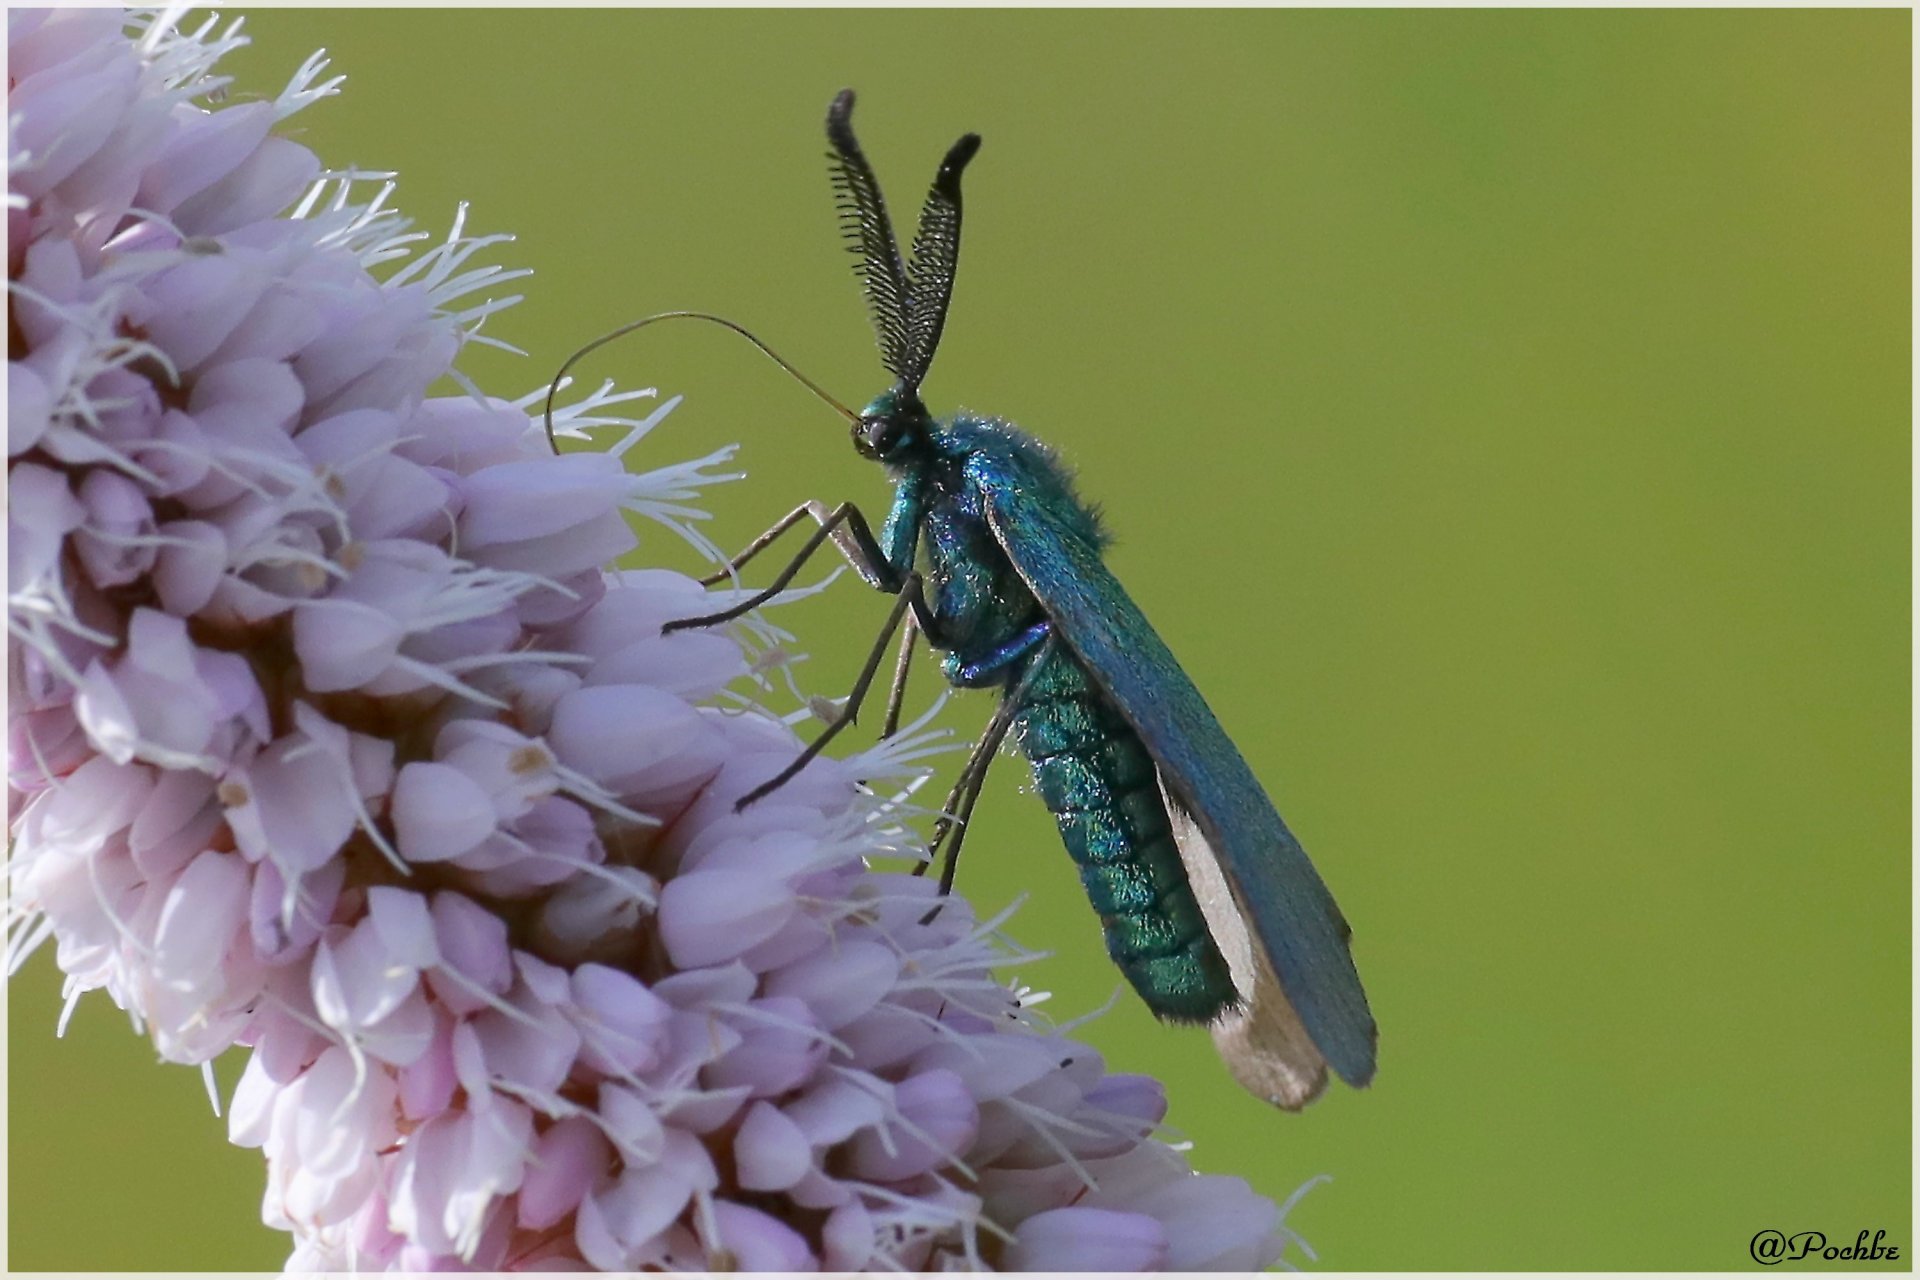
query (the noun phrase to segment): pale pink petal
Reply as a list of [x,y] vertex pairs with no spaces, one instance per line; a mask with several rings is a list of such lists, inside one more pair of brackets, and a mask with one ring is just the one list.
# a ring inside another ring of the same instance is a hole
[[516,1001],[517,1017],[492,1008],[476,1014],[468,1024],[486,1063],[489,1079],[503,1082],[522,1094],[556,1095],[567,1077],[580,1048],[580,1036],[558,1008],[530,1007],[533,1001]]
[[1014,1241],[1007,1249],[1006,1266],[1012,1270],[1133,1272],[1169,1270],[1170,1251],[1165,1227],[1144,1214],[1080,1207],[1069,1207],[1045,1211],[1029,1218],[1017,1228]]
[[316,692],[347,690],[369,683],[391,667],[406,636],[405,626],[392,615],[370,605],[347,599],[322,599],[303,602],[293,609],[293,646],[308,676],[308,686]]
[[821,1027],[835,1031],[868,1011],[893,988],[901,972],[898,953],[880,943],[854,940],[820,949],[769,974],[764,987],[769,995],[794,997],[806,1003]]
[[476,470],[463,479],[464,508],[459,519],[463,542],[471,549],[547,536],[618,509],[618,499],[625,486],[625,474],[615,458],[602,453],[574,453],[551,459],[516,459]]
[[736,1025],[744,1037],[739,1045],[713,1062],[703,1075],[708,1086],[715,1089],[744,1088],[754,1097],[771,1097],[786,1094],[812,1077],[830,1051],[806,1004],[790,997],[771,997],[751,1002],[749,1016],[742,1016]]
[[106,469],[94,469],[81,483],[78,496],[87,513],[85,524],[74,534],[73,546],[87,572],[97,586],[119,586],[133,581],[152,568],[158,551],[153,540],[154,523],[153,509],[141,489],[126,477]]
[[214,236],[283,210],[309,185],[320,168],[317,160],[308,149],[280,138],[268,137],[239,168],[173,210],[173,222],[187,235]]
[[209,846],[215,836],[220,820],[212,778],[189,771],[160,771],[155,778],[153,790],[142,805],[127,834],[128,850],[145,875],[158,879],[169,879]]
[[663,886],[658,917],[661,938],[676,966],[694,968],[720,964],[735,958],[778,931],[798,905],[792,893],[782,883],[746,872],[695,872],[671,880]]
[[734,1138],[733,1150],[741,1186],[754,1191],[778,1191],[793,1186],[813,1168],[814,1152],[805,1135],[793,1121],[768,1102],[759,1101],[748,1109]]
[[217,525],[198,520],[179,520],[160,525],[155,532],[160,541],[153,570],[153,582],[161,603],[168,611],[177,615],[188,615],[199,611],[212,599],[221,575],[227,567],[227,543]]
[[471,1013],[488,1005],[482,993],[503,994],[512,983],[512,968],[505,922],[468,898],[452,892],[436,893],[430,905],[441,966],[428,975],[436,995],[458,1013]]
[[320,943],[313,964],[313,999],[320,1016],[329,1026],[345,1030],[369,1028],[394,1012],[418,985],[419,971],[390,952],[379,930],[368,920],[330,941]]
[[[243,253],[229,252],[201,256],[183,255],[177,266],[151,277],[142,288],[153,309],[147,327],[149,336],[183,371],[198,368],[243,321],[274,281],[266,265]],[[242,366],[257,375],[269,368],[285,369],[276,363],[263,361]],[[268,104],[251,104],[264,109]]]
[[137,196],[144,206],[163,212],[171,211],[183,198],[198,193],[231,171],[259,146],[273,122],[271,103],[237,103],[232,109],[199,116],[176,134],[174,139],[145,171]]
[[25,584],[46,578],[55,568],[67,534],[81,524],[87,512],[71,492],[64,477],[52,470],[29,463],[13,466],[9,471],[8,552],[9,580],[17,592]]
[[211,995],[209,988],[219,983],[218,971],[227,953],[245,930],[250,883],[247,866],[237,855],[207,851],[194,860],[168,892],[152,946],[155,979],[180,991]]
[[682,1212],[692,1198],[693,1184],[689,1178],[672,1167],[630,1168],[608,1187],[593,1192],[580,1204],[575,1235],[583,1256],[597,1269],[611,1271],[631,1270],[651,1260],[655,1237]]
[[621,685],[583,689],[559,699],[546,738],[562,761],[613,792],[644,804],[684,795],[713,775],[722,757],[718,735],[697,710],[672,694],[645,686]]
[[855,1199],[833,1209],[820,1230],[823,1244],[822,1266],[825,1270],[844,1272],[866,1269],[875,1252],[875,1228],[872,1216],[865,1206]]
[[851,1168],[857,1177],[888,1182],[903,1181],[951,1162],[970,1146],[979,1128],[979,1107],[958,1076],[946,1070],[931,1070],[909,1077],[893,1089],[893,1105],[900,1119],[858,1134],[851,1148]]
[[753,1271],[806,1272],[819,1270],[819,1264],[802,1237],[791,1227],[756,1209],[722,1200],[712,1206],[716,1237],[706,1243],[717,1269]]
[[53,398],[45,379],[26,362],[14,361],[9,363],[7,427],[9,457],[26,452],[37,444],[47,429]]
[[150,608],[134,611],[124,655],[109,667],[97,663],[87,672],[75,704],[80,721],[110,757],[123,761],[141,759],[176,767],[200,764],[222,722],[222,697],[204,681],[183,621]]
[[403,1113],[409,1120],[420,1121],[441,1113],[451,1104],[458,1082],[453,1055],[452,1039],[454,1027],[452,1016],[443,1009],[436,1011],[429,1043],[420,1055],[401,1069],[398,1077],[399,1101]]
[[237,842],[249,858],[271,858],[287,873],[296,875],[316,869],[336,854],[356,826],[359,811],[339,775],[336,765],[303,733],[274,742],[223,784],[221,793]]
[[519,1224],[534,1230],[552,1227],[574,1211],[590,1189],[609,1173],[613,1150],[599,1130],[584,1117],[570,1117],[553,1123],[536,1139],[517,1201]]
[[472,849],[493,832],[498,822],[488,793],[463,772],[448,765],[421,761],[403,766],[397,774],[392,795],[392,813],[398,849],[409,862],[433,862],[453,858]]
[[438,961],[439,955],[433,920],[427,899],[419,893],[390,886],[374,886],[367,891],[368,920],[384,951],[397,963],[416,969],[427,969]]
[[582,1064],[605,1075],[618,1075],[646,1070],[658,1060],[661,1045],[672,1010],[661,998],[630,975],[602,964],[583,964],[572,974],[572,994],[576,1009],[576,1021],[583,1041]]

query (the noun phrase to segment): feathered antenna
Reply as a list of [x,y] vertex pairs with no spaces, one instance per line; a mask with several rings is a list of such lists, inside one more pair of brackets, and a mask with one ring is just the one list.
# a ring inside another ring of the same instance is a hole
[[979,149],[981,137],[971,132],[958,140],[947,153],[930,188],[912,247],[908,317],[910,383],[916,386],[924,377],[934,355],[945,322],[957,268],[962,213],[960,180],[963,169]]
[[910,376],[912,348],[909,323],[910,289],[880,188],[853,132],[850,120],[855,95],[850,88],[837,95],[829,109],[825,128],[833,149],[829,154],[838,212],[849,250],[859,256],[855,269],[865,289],[885,368],[911,386],[919,380]]

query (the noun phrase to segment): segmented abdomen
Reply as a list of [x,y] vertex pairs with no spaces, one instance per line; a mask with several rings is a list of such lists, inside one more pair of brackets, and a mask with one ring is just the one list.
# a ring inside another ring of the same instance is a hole
[[1031,764],[1037,790],[1055,817],[1065,845],[1079,867],[1084,888],[1101,919],[1109,954],[1157,1016],[1182,1021],[1210,1021],[1236,1001],[1235,987],[1189,886],[1174,840],[1153,763],[1142,743],[1072,655],[1057,647],[1043,656],[1012,723],[1015,740]]

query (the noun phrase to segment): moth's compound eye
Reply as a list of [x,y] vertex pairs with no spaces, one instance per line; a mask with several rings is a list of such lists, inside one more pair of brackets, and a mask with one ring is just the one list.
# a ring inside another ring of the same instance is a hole
[[853,438],[856,449],[865,457],[872,459],[882,458],[897,444],[900,434],[900,424],[891,418],[874,415],[868,415],[861,418],[853,427]]

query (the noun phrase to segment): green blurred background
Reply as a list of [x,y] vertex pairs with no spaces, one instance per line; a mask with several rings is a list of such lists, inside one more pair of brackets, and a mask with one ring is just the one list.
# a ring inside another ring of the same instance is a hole
[[[834,90],[859,87],[861,137],[898,206],[914,204],[951,140],[980,130],[957,303],[927,399],[1007,414],[1062,448],[1120,536],[1111,561],[1205,691],[1342,900],[1383,1033],[1378,1083],[1288,1117],[1242,1096],[1200,1035],[1159,1028],[1128,996],[1084,1032],[1119,1068],[1163,1075],[1195,1161],[1281,1196],[1326,1171],[1292,1219],[1332,1268],[1740,1268],[1756,1230],[1885,1231],[1910,1256],[1910,16],[1903,12],[258,12],[236,91],[271,95],[310,49],[327,46],[348,87],[289,126],[330,165],[399,170],[401,206],[437,233],[466,199],[473,229],[520,236],[499,258],[539,272],[493,329],[532,358],[477,352],[465,366],[500,395],[532,390],[577,343],[656,308],[705,307],[741,320],[845,399],[882,387],[866,319],[832,224],[820,118]],[[11,1265],[22,1268],[277,1268],[286,1242],[255,1222],[263,1176],[257,1153],[228,1148],[192,1070],[160,1067],[103,995],[85,999],[63,1043],[50,952],[11,987]],[[884,505],[884,478],[850,451],[840,422],[738,342],[703,326],[665,327],[605,354],[588,371],[688,395],[640,461],[676,461],[738,439],[750,480],[710,492],[717,540],[735,545],[806,496]],[[1055,957],[1016,976],[1056,993],[1056,1017],[1101,1005],[1118,982],[1048,819],[1015,762],[997,769],[960,880],[985,909],[1027,895],[1010,932]],[[840,692],[884,607],[851,581],[787,616],[812,652],[808,688]],[[950,720],[970,732],[990,699],[958,698]],[[685,566],[678,543],[651,535],[647,555]]]

